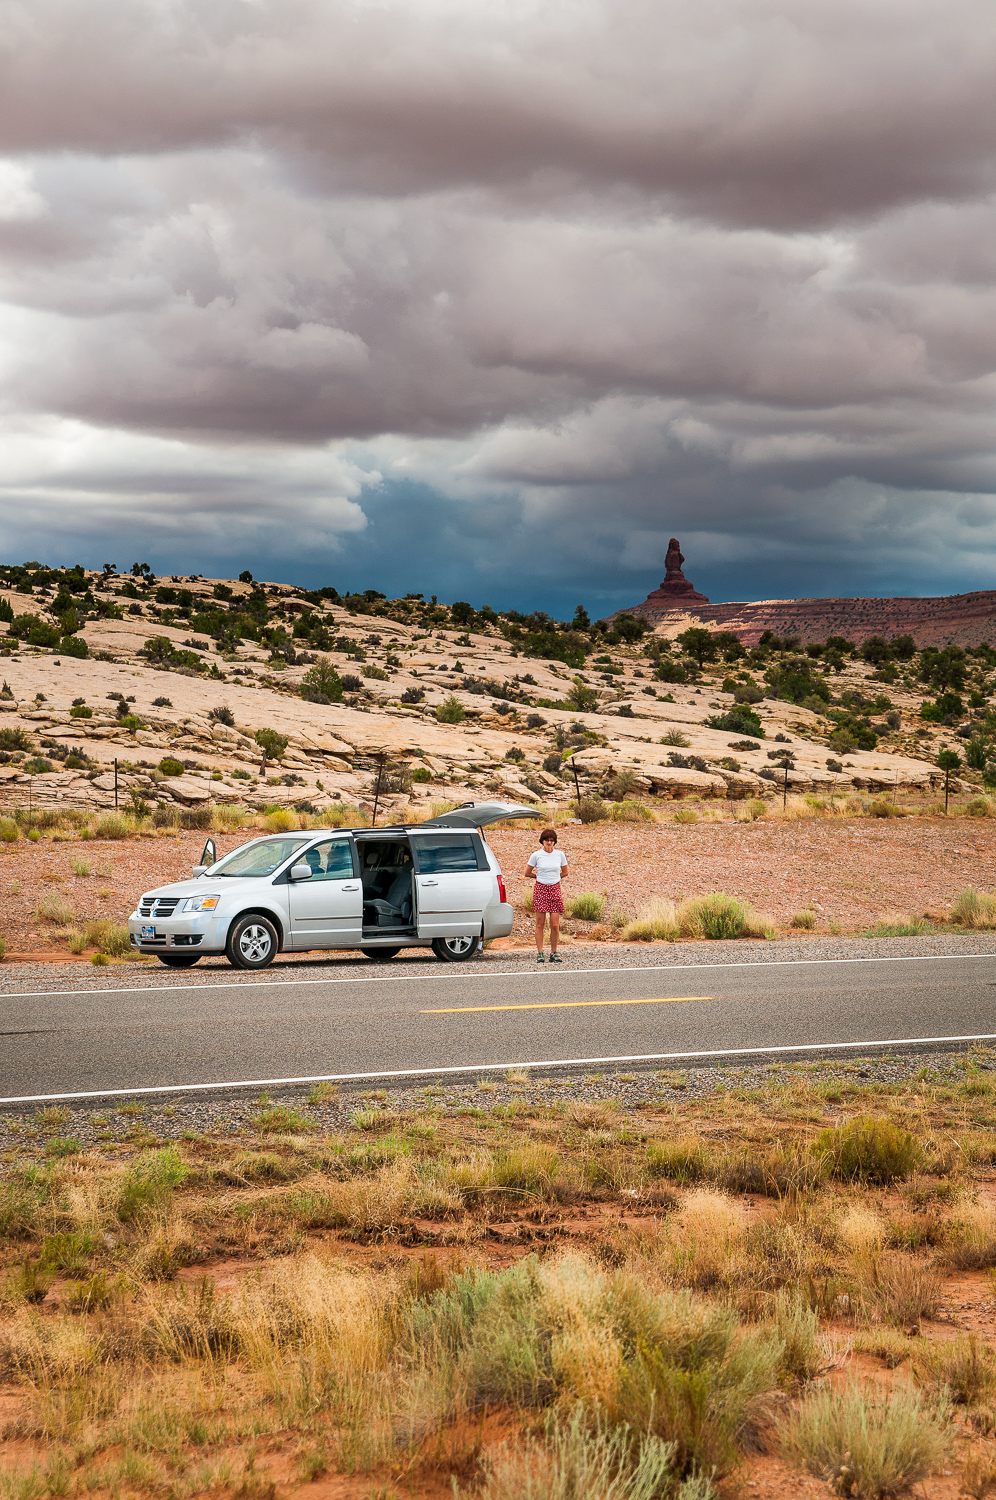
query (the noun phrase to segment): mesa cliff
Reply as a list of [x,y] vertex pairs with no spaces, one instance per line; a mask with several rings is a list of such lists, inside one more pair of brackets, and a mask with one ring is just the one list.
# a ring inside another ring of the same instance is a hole
[[964,647],[996,642],[996,589],[942,597],[835,597],[819,599],[777,599],[749,602],[712,603],[685,578],[678,540],[672,537],[668,549],[665,581],[642,602],[624,611],[651,620],[661,634],[672,638],[693,624],[734,632],[746,646],[754,646],[766,630],[781,636],[798,636],[804,645],[839,635],[858,643],[874,635],[888,639],[911,634],[918,648],[954,644]]

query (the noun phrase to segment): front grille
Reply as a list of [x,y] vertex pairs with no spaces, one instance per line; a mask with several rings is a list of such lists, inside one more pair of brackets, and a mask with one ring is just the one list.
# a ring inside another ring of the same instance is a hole
[[139,908],[139,914],[143,917],[156,916],[162,918],[172,915],[179,903],[179,898],[164,898],[142,897]]

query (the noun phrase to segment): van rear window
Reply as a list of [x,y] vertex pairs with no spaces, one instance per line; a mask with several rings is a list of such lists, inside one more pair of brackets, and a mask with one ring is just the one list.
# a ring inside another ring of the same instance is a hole
[[427,874],[475,871],[487,865],[479,864],[478,857],[479,842],[473,834],[440,836],[426,835],[412,836],[411,842],[418,864],[418,873]]

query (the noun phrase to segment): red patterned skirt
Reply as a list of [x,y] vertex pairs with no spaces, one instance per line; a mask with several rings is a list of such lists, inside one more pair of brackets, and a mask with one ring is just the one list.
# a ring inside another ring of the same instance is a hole
[[535,914],[559,913],[563,914],[565,910],[563,900],[560,881],[553,885],[547,884],[542,884],[537,880],[534,884],[533,909]]

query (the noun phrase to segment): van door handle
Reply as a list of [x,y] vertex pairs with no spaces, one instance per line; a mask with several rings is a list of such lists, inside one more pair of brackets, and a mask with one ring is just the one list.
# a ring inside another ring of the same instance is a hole
[[342,890],[351,892],[359,889],[359,884],[352,884],[350,885],[343,885]]
[[427,879],[427,878],[422,881],[423,886],[434,886],[438,885],[438,881],[433,879]]

